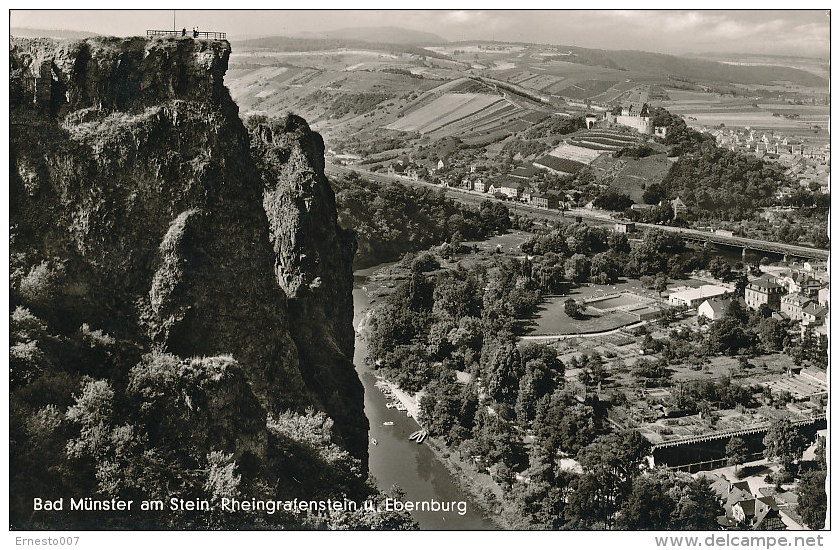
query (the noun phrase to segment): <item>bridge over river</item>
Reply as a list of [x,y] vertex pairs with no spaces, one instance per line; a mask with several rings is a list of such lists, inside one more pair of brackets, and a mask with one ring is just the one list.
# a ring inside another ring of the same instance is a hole
[[666,231],[678,233],[684,240],[692,242],[710,243],[738,248],[745,250],[754,250],[801,258],[819,260],[828,260],[829,251],[822,249],[743,237],[721,235],[709,232],[691,229],[636,223],[637,227],[645,227],[658,228]]

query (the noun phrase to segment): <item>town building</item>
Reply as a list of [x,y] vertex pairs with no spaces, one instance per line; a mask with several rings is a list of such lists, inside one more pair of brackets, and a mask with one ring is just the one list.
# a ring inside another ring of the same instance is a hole
[[818,304],[811,302],[802,311],[802,319],[803,325],[815,325],[813,326],[821,325],[824,321],[828,310]]
[[478,178],[474,183],[474,190],[481,193],[485,193],[486,191],[486,187],[484,183],[481,178]]
[[721,527],[731,529],[741,529],[745,527],[752,530],[786,530],[787,526],[776,503],[775,499],[766,496],[756,497],[752,494],[748,482],[744,481],[733,483],[720,476],[714,475],[704,475],[703,477],[710,483],[710,487],[723,505],[725,514],[717,518],[718,523]]
[[558,208],[559,202],[556,196],[548,194],[538,193],[532,193],[530,203],[540,208],[550,209],[554,209]]
[[761,305],[765,304],[773,310],[780,309],[781,297],[785,292],[785,287],[777,282],[773,276],[765,274],[748,284],[745,290],[745,301],[748,307],[755,310],[759,309]]
[[740,525],[745,525],[754,530],[785,530],[786,528],[774,499],[770,496],[746,499],[734,504],[731,509],[731,513],[734,520]]
[[818,295],[818,304],[824,307],[828,307],[829,303],[830,291],[828,287],[819,290]]
[[675,306],[683,306],[691,308],[697,308],[705,301],[711,298],[725,297],[729,295],[733,292],[730,288],[716,285],[703,285],[698,288],[691,288],[671,293],[668,297],[669,304]]
[[518,199],[525,186],[524,182],[512,180],[502,180],[504,181],[495,182],[491,184],[488,190],[489,193],[494,194],[498,192],[503,194],[510,199]]
[[806,306],[811,303],[810,299],[798,293],[791,293],[781,297],[781,305],[780,310],[790,319],[797,321],[801,321],[803,318],[803,311]]
[[726,298],[715,298],[705,300],[698,308],[698,318],[703,317],[711,321],[714,321],[722,319],[726,317],[731,300]]
[[619,233],[632,233],[636,230],[635,226],[635,222],[631,221],[624,220],[620,220],[615,223],[614,230]]

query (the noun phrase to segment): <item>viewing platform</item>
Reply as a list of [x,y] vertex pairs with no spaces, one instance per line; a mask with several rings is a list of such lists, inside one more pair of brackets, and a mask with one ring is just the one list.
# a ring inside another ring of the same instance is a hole
[[162,36],[185,37],[206,39],[211,40],[226,40],[226,32],[200,32],[195,33],[189,29],[185,32],[181,30],[146,30],[146,37]]

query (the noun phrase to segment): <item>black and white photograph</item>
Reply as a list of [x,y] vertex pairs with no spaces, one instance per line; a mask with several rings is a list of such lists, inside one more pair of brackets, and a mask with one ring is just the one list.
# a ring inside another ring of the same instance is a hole
[[236,532],[281,548],[285,531],[478,531],[558,531],[550,544],[585,548],[597,531],[642,547],[822,547],[830,535],[830,9],[523,9],[512,3],[485,9],[226,9],[9,9],[7,223],[9,248],[8,513],[11,544],[90,547],[98,533],[120,535],[114,542],[162,532]]

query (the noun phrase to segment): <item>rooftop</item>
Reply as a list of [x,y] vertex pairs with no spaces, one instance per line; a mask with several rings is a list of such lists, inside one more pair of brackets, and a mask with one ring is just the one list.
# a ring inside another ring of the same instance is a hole
[[698,288],[692,288],[676,292],[669,295],[669,299],[672,297],[685,301],[692,301],[706,297],[710,298],[719,296],[731,292],[729,288],[716,285],[703,285]]

